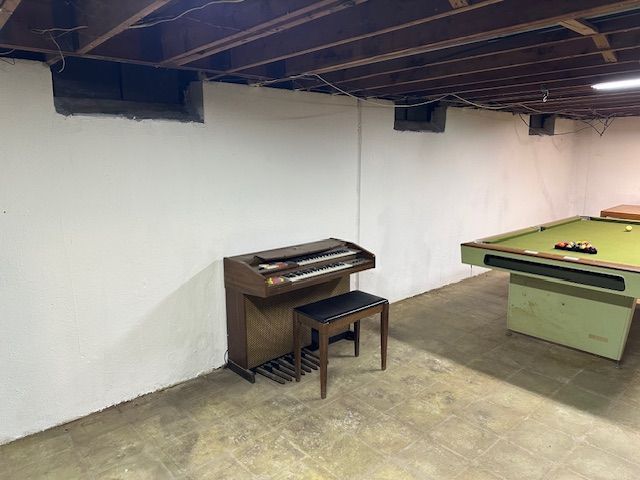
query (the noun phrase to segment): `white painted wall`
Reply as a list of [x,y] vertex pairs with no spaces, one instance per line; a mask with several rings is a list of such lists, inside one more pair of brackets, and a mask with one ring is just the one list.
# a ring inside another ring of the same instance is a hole
[[620,204],[640,204],[640,118],[617,118],[606,131],[603,136],[599,136],[596,132],[590,129],[582,131],[577,139],[574,154],[574,161],[581,173],[582,182],[579,188],[582,196],[579,206],[580,213],[587,215],[599,215],[602,209]]
[[212,84],[205,88],[206,125],[84,117],[65,118],[54,113],[49,71],[38,63],[19,62],[14,67],[0,62],[0,443],[55,425],[222,366],[226,343],[222,257],[333,236],[352,238],[356,235],[357,114],[352,102],[334,97]]
[[[517,117],[507,113],[449,109],[445,134],[435,134],[393,131],[393,113],[383,109],[364,107],[363,111],[363,171],[361,240],[379,256],[376,272],[361,275],[361,287],[384,293],[393,301],[457,281],[469,275],[470,267],[460,263],[459,243],[537,224],[575,214],[575,192],[568,188],[573,176],[572,158],[573,136],[537,137],[528,135],[528,127]],[[558,121],[557,131],[571,131],[574,122]]]
[[89,117],[65,118],[54,113],[49,71],[39,63],[19,62],[14,67],[0,62],[0,443],[58,424],[222,366],[226,345],[222,257],[334,236],[355,240],[376,253],[380,267],[362,275],[360,287],[396,300],[463,278],[469,271],[459,260],[459,242],[575,213],[575,197],[583,194],[568,188],[572,178],[571,137],[532,138],[518,119],[506,114],[450,110],[446,134],[393,132],[393,109],[364,107],[359,111],[352,99],[219,84],[205,84],[205,125]]

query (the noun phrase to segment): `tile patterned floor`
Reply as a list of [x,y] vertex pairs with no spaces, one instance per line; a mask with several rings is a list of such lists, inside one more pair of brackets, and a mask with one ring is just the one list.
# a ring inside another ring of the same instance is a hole
[[328,400],[320,401],[318,373],[305,376],[301,384],[276,385],[261,377],[253,386],[226,369],[0,447],[0,479],[293,479],[494,480],[498,479],[615,480],[640,479],[640,321],[633,325],[623,369],[616,369],[613,362],[516,334],[505,336],[507,276],[493,272],[392,305],[388,371],[379,372],[378,321],[363,325],[361,357],[352,358],[352,344],[343,341],[330,347]]

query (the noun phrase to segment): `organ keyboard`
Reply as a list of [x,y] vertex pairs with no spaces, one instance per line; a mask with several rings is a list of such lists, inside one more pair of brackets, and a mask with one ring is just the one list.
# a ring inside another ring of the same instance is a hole
[[[366,261],[361,259],[355,259],[350,261],[327,264],[321,267],[315,267],[293,272],[283,275],[284,281],[295,282],[309,278],[322,275],[340,270],[351,268]],[[271,281],[273,283],[273,278],[269,278],[267,282]]]
[[[350,287],[349,276],[354,273],[375,267],[375,256],[358,245],[338,239],[327,239],[321,241],[225,258],[224,265],[227,317],[229,367],[250,381],[254,381],[254,370],[267,362],[292,352],[292,307],[304,304],[349,291]],[[306,341],[310,343],[310,334]]]

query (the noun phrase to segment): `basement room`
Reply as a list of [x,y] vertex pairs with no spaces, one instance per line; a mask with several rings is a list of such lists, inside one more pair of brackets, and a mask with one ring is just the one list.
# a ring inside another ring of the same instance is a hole
[[640,0],[0,0],[0,480],[638,480],[640,473],[640,223]]

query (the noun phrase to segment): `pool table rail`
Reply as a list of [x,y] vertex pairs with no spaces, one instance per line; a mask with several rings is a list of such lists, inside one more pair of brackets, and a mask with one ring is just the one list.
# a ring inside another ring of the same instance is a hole
[[[626,224],[640,224],[640,221],[633,221],[610,218],[593,217],[585,216],[574,216],[560,220],[544,224],[537,226],[529,227],[464,243],[461,245],[463,254],[463,263],[469,263],[464,260],[464,253],[466,248],[475,248],[520,255],[541,259],[551,260],[593,267],[598,267],[640,274],[640,265],[603,261],[596,258],[589,258],[573,256],[571,251],[567,251],[559,250],[558,254],[518,248],[502,245],[496,242],[504,242],[514,238],[544,230],[569,223],[586,220],[593,221],[602,221]],[[473,263],[480,267],[486,265]]]

